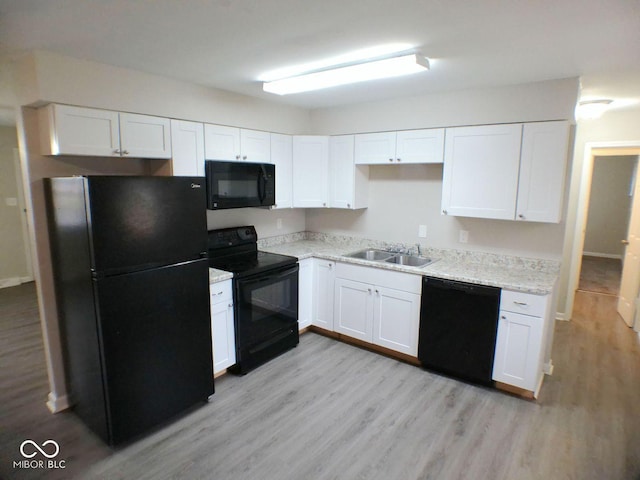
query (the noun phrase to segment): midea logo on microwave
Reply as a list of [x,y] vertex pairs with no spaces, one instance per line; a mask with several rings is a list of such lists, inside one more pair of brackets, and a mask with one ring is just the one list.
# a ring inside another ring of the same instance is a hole
[[191,188],[193,189],[197,189],[201,188],[201,184],[191,183]]

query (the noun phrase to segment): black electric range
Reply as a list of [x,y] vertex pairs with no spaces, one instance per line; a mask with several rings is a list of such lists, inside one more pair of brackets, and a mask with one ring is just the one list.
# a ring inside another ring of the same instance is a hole
[[254,226],[242,226],[208,231],[209,267],[233,273],[234,316],[236,348],[236,365],[230,371],[243,374],[297,345],[299,340],[298,329],[298,274],[299,268],[296,257],[257,251],[257,234]]

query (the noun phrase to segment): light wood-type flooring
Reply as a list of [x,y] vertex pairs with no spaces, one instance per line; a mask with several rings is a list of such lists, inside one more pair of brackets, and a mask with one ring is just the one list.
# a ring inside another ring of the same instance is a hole
[[583,256],[582,261],[578,290],[611,295],[618,295],[619,293],[622,270],[622,261],[619,259],[606,258],[590,256]]
[[[578,292],[574,321],[557,323],[553,354],[555,369],[553,376],[547,377],[538,402],[527,401],[504,393],[467,384],[312,333],[304,334],[298,347],[245,376],[225,376],[217,380],[214,399],[148,436],[114,451],[104,445],[69,412],[50,415],[45,406],[48,387],[33,284],[0,290],[0,477],[4,479],[182,479],[251,480],[379,479],[384,480],[451,479],[535,479],[618,480],[640,479],[640,347],[637,334],[615,317],[615,297]],[[11,462],[20,459],[19,444],[27,438],[40,443],[51,438],[60,444],[59,460],[65,459],[65,470],[16,470]]]

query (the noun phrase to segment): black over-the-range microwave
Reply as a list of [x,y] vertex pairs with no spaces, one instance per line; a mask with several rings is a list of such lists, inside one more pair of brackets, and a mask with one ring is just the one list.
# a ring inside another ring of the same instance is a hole
[[205,165],[207,196],[207,209],[211,210],[248,207],[267,207],[275,204],[275,165],[267,163],[237,162],[229,161],[206,160]]

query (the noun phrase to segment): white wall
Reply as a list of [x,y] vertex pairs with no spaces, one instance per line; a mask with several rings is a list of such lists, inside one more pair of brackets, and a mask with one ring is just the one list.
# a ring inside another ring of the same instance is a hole
[[640,146],[640,108],[636,107],[618,110],[612,110],[604,114],[600,119],[579,121],[576,132],[575,146],[573,156],[573,165],[570,182],[570,191],[566,222],[567,228],[564,241],[563,256],[563,262],[559,282],[558,310],[560,315],[565,319],[569,319],[572,311],[575,292],[570,290],[570,281],[577,286],[577,272],[572,266],[581,260],[572,256],[575,247],[581,248],[581,232],[576,229],[576,220],[584,213],[578,210],[583,172],[585,168],[585,147],[587,143],[630,142]]
[[[347,234],[361,237],[410,243],[419,242],[428,246],[498,252],[530,257],[561,259],[565,225],[479,219],[445,216],[441,215],[442,165],[370,166],[369,209],[361,211],[311,210],[307,211],[307,230]],[[312,132],[333,134],[465,125],[561,119],[572,119],[578,92],[578,79],[567,79],[508,87],[436,94],[365,104],[316,110],[311,113]],[[417,237],[419,224],[426,224],[428,233],[426,240]],[[460,229],[469,231],[468,244],[458,243]]]
[[[30,276],[27,265],[20,206],[22,202],[19,198],[18,180],[20,173],[15,170],[14,151],[18,146],[16,129],[12,127],[0,127],[0,287],[4,285],[8,286],[19,284],[24,279]],[[16,205],[10,205],[6,202],[10,199],[16,200]]]
[[632,200],[630,193],[631,180],[638,157],[634,156],[604,156],[595,157],[584,245],[584,253],[610,257],[622,258],[624,251],[624,247],[621,241],[627,237],[627,232]]

